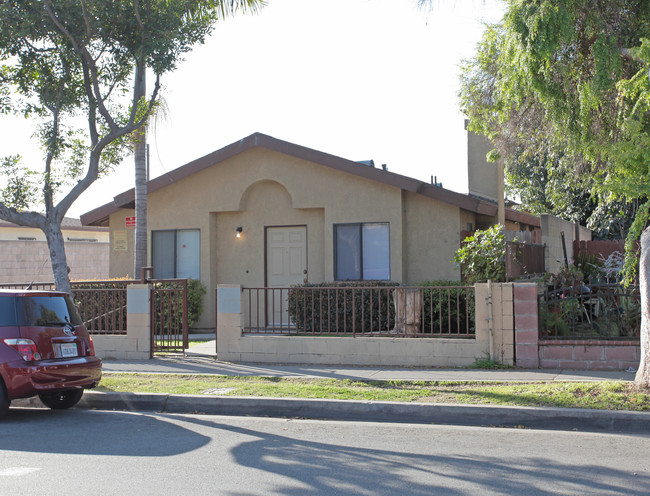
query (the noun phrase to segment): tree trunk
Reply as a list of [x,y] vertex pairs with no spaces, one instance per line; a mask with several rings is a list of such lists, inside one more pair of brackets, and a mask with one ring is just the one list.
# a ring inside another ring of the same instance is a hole
[[[135,167],[135,213],[136,219],[134,257],[134,278],[139,278],[142,274],[142,268],[147,265],[147,172],[146,149],[146,127],[143,126],[135,132],[135,145],[134,149]],[[146,87],[146,82],[145,71],[141,70],[141,79],[136,84],[137,102],[145,95]]]
[[650,228],[646,228],[641,237],[641,250],[639,271],[640,287],[641,309],[640,346],[640,363],[636,374],[635,381],[637,384],[650,387],[650,307],[648,299],[650,295]]
[[44,231],[46,237],[50,255],[56,290],[71,293],[71,287],[69,277],[69,271],[65,251],[63,234],[59,223],[50,219],[46,219]]

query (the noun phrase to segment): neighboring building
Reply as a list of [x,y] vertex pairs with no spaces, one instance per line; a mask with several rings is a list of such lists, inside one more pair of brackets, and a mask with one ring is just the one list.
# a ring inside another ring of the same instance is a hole
[[[247,287],[280,287],[307,281],[316,283],[337,280],[391,280],[408,284],[429,280],[459,280],[459,273],[451,261],[461,241],[461,232],[494,224],[497,216],[497,203],[447,190],[438,186],[256,133],[150,181],[148,187],[149,260],[156,278],[181,277],[199,278],[208,289],[205,308],[199,327],[213,327],[215,319],[214,295],[217,284],[241,284]],[[134,189],[115,196],[113,202],[86,213],[81,218],[83,225],[110,227],[110,277],[133,276]],[[508,229],[539,230],[539,218],[508,209],[506,215]]]
[[[38,228],[26,227],[0,220],[0,283],[49,282],[53,280],[49,251],[44,233]],[[70,271],[70,280],[107,279],[109,272],[109,233],[106,227],[84,227],[78,219],[65,218],[62,223],[62,233],[64,238],[67,261]]]

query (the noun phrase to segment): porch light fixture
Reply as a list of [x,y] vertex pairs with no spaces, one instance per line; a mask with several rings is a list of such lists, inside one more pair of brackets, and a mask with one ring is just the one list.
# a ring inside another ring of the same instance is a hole
[[236,230],[236,237],[237,239],[241,238],[241,236],[243,229],[242,227],[237,227]]

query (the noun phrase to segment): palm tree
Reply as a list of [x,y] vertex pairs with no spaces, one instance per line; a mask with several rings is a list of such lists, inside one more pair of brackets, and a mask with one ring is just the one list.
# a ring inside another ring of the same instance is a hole
[[[134,141],[135,181],[135,214],[136,218],[134,260],[134,278],[141,276],[143,267],[147,265],[148,242],[147,229],[147,180],[148,182],[146,143],[146,125],[144,125],[135,132]],[[192,15],[199,17],[206,16],[215,16],[218,21],[239,13],[253,13],[258,11],[266,4],[265,0],[218,0],[213,3],[206,3],[197,7],[196,11]],[[146,94],[146,70],[141,70],[135,84],[134,101],[139,103]],[[138,0],[134,0],[134,6],[137,10]],[[140,62],[144,66],[144,59]]]

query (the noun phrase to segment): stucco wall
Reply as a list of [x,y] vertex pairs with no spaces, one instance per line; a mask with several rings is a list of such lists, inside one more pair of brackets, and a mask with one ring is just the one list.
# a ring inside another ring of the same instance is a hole
[[404,255],[403,259],[405,276],[403,282],[407,284],[415,284],[422,281],[441,280],[460,280],[460,273],[452,261],[455,253],[459,246],[461,219],[460,210],[448,204],[406,191],[404,195]]
[[497,166],[496,162],[488,162],[486,155],[495,146],[486,138],[469,131],[467,132],[468,146],[468,186],[469,194],[496,201],[498,197]]
[[567,256],[569,263],[572,263],[573,257],[573,241],[576,239],[591,239],[591,231],[584,227],[576,226],[574,223],[546,214],[540,216],[542,235],[542,243],[546,245],[545,268],[547,272],[556,273],[565,266],[564,253],[561,238],[561,232],[564,232]]
[[126,217],[135,217],[135,211],[131,209],[124,209],[115,213],[110,216],[110,278],[134,278],[139,279],[141,274],[134,275],[134,227],[126,227]]

